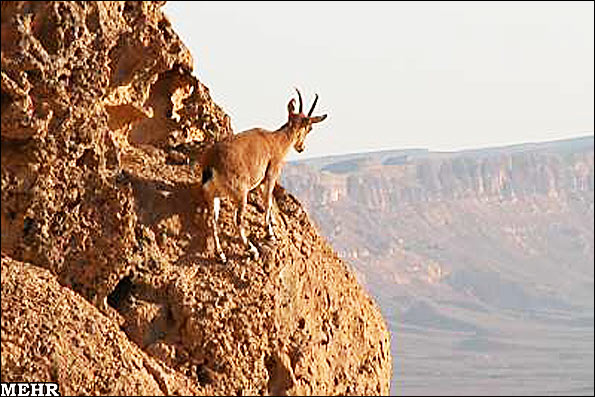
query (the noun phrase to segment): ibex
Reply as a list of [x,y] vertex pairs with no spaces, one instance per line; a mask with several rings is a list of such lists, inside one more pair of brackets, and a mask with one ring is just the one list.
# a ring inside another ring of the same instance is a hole
[[254,244],[247,239],[242,223],[242,218],[247,202],[248,192],[254,189],[264,182],[265,206],[265,222],[267,229],[267,236],[272,240],[276,240],[273,228],[273,218],[271,211],[273,190],[282,170],[284,159],[292,146],[300,153],[304,150],[304,139],[311,130],[313,124],[323,121],[328,115],[311,117],[318,99],[317,95],[307,115],[302,113],[303,103],[300,91],[296,88],[299,100],[299,112],[295,113],[295,99],[291,99],[288,104],[288,122],[273,132],[258,127],[242,132],[222,141],[216,142],[205,155],[202,174],[202,185],[209,210],[209,226],[212,230],[216,252],[222,262],[226,261],[218,236],[217,228],[220,206],[220,197],[227,196],[236,204],[235,220],[241,239],[247,250],[256,260],[259,254]]

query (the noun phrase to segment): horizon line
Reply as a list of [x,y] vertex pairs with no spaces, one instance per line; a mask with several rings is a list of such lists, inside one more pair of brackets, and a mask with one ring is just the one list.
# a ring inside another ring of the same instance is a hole
[[302,161],[321,159],[326,158],[369,154],[386,152],[403,151],[424,151],[430,153],[457,153],[490,149],[496,149],[511,148],[516,146],[544,144],[567,141],[578,140],[589,138],[595,139],[595,132],[589,132],[584,135],[579,135],[572,137],[554,139],[546,140],[528,141],[520,143],[516,143],[488,146],[481,146],[447,150],[437,150],[424,147],[398,147],[387,149],[376,149],[364,150],[357,152],[338,153],[325,155],[318,155],[288,160],[287,163],[296,163]]

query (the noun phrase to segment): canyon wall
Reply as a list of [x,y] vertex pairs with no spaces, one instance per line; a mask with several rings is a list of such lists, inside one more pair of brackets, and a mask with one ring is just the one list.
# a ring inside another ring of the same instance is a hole
[[284,182],[289,190],[317,205],[324,205],[341,200],[349,201],[367,208],[382,210],[395,210],[402,206],[421,202],[444,201],[472,198],[483,200],[511,200],[538,195],[555,196],[594,191],[594,181],[592,139],[578,142],[563,144],[558,148],[554,144],[530,147],[451,153],[433,153],[421,151],[387,152],[375,153],[368,156],[360,155],[353,159],[338,159],[323,165],[300,162],[294,164],[286,169]]
[[[393,334],[401,343],[392,345],[394,357],[399,357],[399,366],[395,368],[392,387],[404,394],[481,394],[488,389],[514,394],[522,382],[525,391],[537,394],[552,390],[592,389],[592,356],[583,352],[591,351],[593,330],[594,192],[593,136],[568,140],[448,153],[409,150],[363,153],[306,160],[288,164],[284,171],[283,184],[304,203],[313,220],[343,258],[349,262],[359,279],[376,298]],[[558,362],[558,369],[551,371],[550,362]],[[539,372],[548,375],[532,376]]]

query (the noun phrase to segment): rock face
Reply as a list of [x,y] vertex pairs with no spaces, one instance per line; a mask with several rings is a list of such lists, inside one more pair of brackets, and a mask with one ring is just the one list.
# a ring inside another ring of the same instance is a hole
[[49,271],[35,266],[2,257],[2,382],[17,382],[25,380],[42,382],[50,380],[59,383],[61,395],[88,394],[96,393],[115,395],[197,394],[201,391],[192,380],[167,368],[141,350],[122,333],[114,323],[97,311],[95,307],[71,290],[60,285]]
[[[526,394],[541,394],[552,387],[558,390],[577,390],[592,385],[592,355],[585,354],[585,344],[572,344],[578,340],[591,341],[593,333],[594,189],[593,136],[568,140],[452,153],[435,153],[422,150],[367,153],[307,160],[289,164],[284,169],[283,184],[302,201],[321,230],[341,256],[352,264],[360,281],[372,292],[399,343],[393,345],[393,356],[399,357],[399,373],[393,376],[393,389],[405,394],[424,395],[437,393],[476,395],[495,388],[504,393],[518,393],[521,383]],[[560,363],[556,375],[551,377],[549,362]],[[537,364],[526,367],[529,356]],[[540,372],[549,374],[542,377],[531,377]],[[506,373],[496,380],[493,373]],[[559,351],[568,353],[561,359]]]
[[[2,2],[2,209],[2,381],[59,381],[61,392],[72,394],[213,394],[387,394],[391,374],[390,337],[379,311],[346,267],[314,229],[299,203],[280,187],[275,188],[278,243],[266,242],[261,191],[252,193],[245,221],[264,258],[256,263],[243,253],[232,219],[233,208],[224,201],[221,223],[222,244],[230,260],[226,266],[216,262],[202,210],[204,206],[197,181],[200,168],[179,163],[185,148],[192,158],[199,158],[202,146],[232,134],[228,116],[210,100],[209,91],[192,75],[193,59],[160,9],[163,2]],[[65,376],[64,367],[72,367],[72,372]]]

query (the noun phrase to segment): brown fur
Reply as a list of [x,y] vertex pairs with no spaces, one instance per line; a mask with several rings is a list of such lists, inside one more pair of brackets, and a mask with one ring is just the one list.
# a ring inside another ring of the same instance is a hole
[[307,117],[301,111],[301,94],[300,99],[300,113],[294,113],[295,99],[291,100],[288,105],[289,116],[288,122],[276,131],[270,131],[260,128],[256,128],[248,130],[216,143],[206,153],[203,168],[203,188],[211,213],[209,217],[215,243],[215,248],[221,260],[225,262],[225,256],[222,251],[217,234],[218,202],[219,197],[229,197],[237,205],[236,222],[243,243],[254,257],[258,259],[258,252],[252,243],[246,238],[242,223],[242,215],[246,205],[248,192],[259,186],[261,182],[265,184],[265,222],[268,228],[268,234],[271,239],[275,239],[272,225],[273,221],[271,213],[272,199],[272,192],[281,172],[286,155],[292,146],[299,152],[304,151],[304,141],[306,136],[311,130],[313,124],[324,120],[326,116],[309,117],[313,110],[314,104]]

